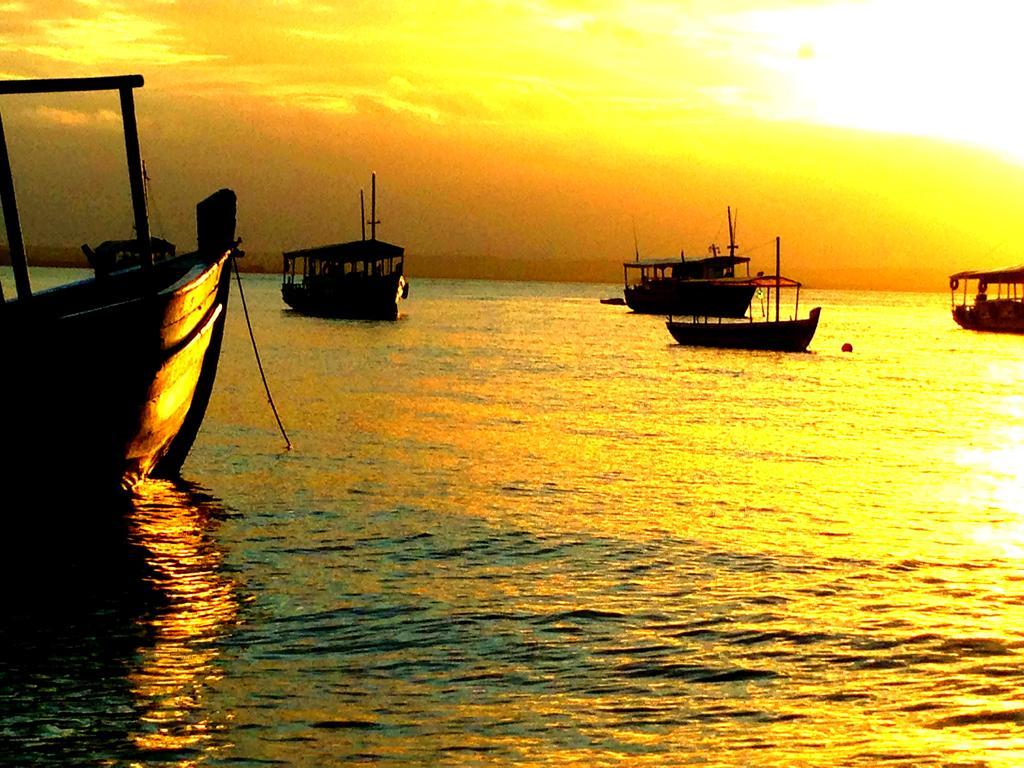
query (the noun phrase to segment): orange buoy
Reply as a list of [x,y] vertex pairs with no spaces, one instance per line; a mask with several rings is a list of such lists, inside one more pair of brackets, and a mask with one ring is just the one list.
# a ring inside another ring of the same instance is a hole
[[842,351],[845,352],[851,352],[853,351],[853,347],[851,343],[847,342],[842,345]]

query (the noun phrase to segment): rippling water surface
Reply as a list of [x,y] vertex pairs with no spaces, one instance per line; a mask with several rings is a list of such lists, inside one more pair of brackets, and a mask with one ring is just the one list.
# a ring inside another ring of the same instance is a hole
[[1024,758],[1024,338],[968,333],[951,323],[946,295],[806,291],[800,309],[823,306],[818,335],[805,355],[688,349],[673,344],[661,319],[597,304],[613,287],[415,280],[401,320],[392,324],[316,320],[283,311],[274,277],[248,277],[245,289],[271,386],[295,448],[286,453],[263,396],[235,292],[217,391],[181,486],[148,484],[124,512],[122,528],[60,554],[58,587],[27,590],[0,629],[0,754],[13,764],[206,765],[442,764],[721,765],[1020,765]]

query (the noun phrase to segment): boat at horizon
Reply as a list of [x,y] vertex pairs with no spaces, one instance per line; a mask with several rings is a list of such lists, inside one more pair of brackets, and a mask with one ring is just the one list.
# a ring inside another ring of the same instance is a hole
[[119,92],[136,237],[82,247],[94,273],[86,279],[40,291],[32,290],[15,197],[6,139],[0,119],[0,193],[17,296],[5,300],[0,286],[0,332],[5,340],[4,374],[0,379],[0,399],[6,408],[0,451],[0,474],[6,487],[50,492],[55,488],[72,495],[125,490],[148,476],[176,479],[200,429],[215,381],[229,296],[229,259],[238,254],[235,237],[236,195],[229,189],[221,189],[196,205],[197,249],[178,256],[174,245],[151,236],[132,90],[143,86],[142,75],[106,77],[0,81],[0,95],[35,94],[113,90]]
[[[750,288],[752,295],[758,291],[766,291],[768,308],[774,297],[775,319],[770,319],[770,308],[765,312],[767,320],[754,321],[752,309],[744,319],[726,318],[719,316],[693,316],[686,320],[676,320],[669,316],[665,327],[680,345],[722,348],[799,352],[806,351],[816,332],[821,310],[820,306],[811,309],[807,318],[798,320],[800,282],[780,275],[780,253],[779,238],[776,238],[776,270],[774,275],[759,274],[754,277],[741,279]],[[781,318],[780,303],[781,291],[789,288],[795,291],[794,315],[786,321]]]
[[283,256],[282,299],[295,311],[311,316],[344,319],[398,320],[400,301],[408,297],[409,285],[404,276],[404,248],[376,239],[376,177],[374,173],[371,177],[371,237],[366,238],[363,196],[360,191],[362,239],[348,242],[285,252]]
[[[1024,333],[1024,265],[997,270],[981,271],[963,271],[950,276],[951,302],[952,317],[957,324],[968,330],[1009,333]],[[972,281],[976,284],[973,300],[969,303],[969,287]],[[963,283],[961,301],[957,303],[957,293]],[[992,298],[989,293],[993,286],[997,294]]]
[[[749,272],[749,258],[736,255],[735,224],[731,209],[727,207],[729,230],[728,255],[722,255],[716,244],[709,245],[710,257],[687,261],[681,252],[679,260],[640,260],[638,247],[635,262],[623,262],[624,302],[636,313],[670,315],[710,316],[740,318],[744,316],[756,290],[746,282]],[[747,267],[747,277],[736,277],[736,268],[741,265]]]

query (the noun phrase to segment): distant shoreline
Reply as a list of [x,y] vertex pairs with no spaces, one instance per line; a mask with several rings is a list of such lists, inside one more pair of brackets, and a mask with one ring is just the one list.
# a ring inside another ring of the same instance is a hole
[[[419,278],[554,282],[559,283],[592,283],[622,285],[622,261],[592,258],[587,259],[493,258],[465,255],[422,255],[406,252],[406,272],[410,279]],[[948,276],[921,270],[849,269],[805,269],[789,275],[801,281],[806,288],[862,290],[946,292],[948,283]],[[46,267],[83,268],[87,266],[85,257],[78,248],[53,246],[29,246],[28,251],[29,266]],[[242,272],[261,274],[280,274],[281,254],[272,252],[248,252],[239,262]],[[7,246],[0,246],[0,265],[9,266]]]

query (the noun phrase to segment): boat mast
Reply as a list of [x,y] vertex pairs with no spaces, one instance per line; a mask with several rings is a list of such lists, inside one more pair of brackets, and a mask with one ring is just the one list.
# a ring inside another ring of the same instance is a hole
[[[11,167],[3,126],[2,117],[0,117],[0,201],[6,228],[9,252],[16,283],[17,295],[20,300],[27,300],[31,295],[31,288],[24,244],[22,236]],[[0,286],[0,304],[4,301],[2,286]]]
[[361,238],[364,242],[366,239],[366,228],[364,196],[364,191],[360,188],[360,208],[361,230]]
[[379,222],[376,216],[376,177],[375,173],[371,173],[371,180],[371,240],[376,240],[376,226]]
[[[731,215],[731,208],[727,206],[727,214],[729,225],[729,257],[734,258],[738,246],[735,242],[735,231],[738,220],[738,212],[735,218]],[[727,268],[727,274],[731,277],[735,275],[735,264],[731,262]],[[749,259],[746,263],[746,274],[749,278]]]
[[734,222],[732,216],[730,207],[727,207],[727,213],[729,229],[729,256],[735,256],[735,252],[738,247],[735,242]]
[[780,237],[776,235],[776,284],[775,307],[776,322],[779,322],[780,308],[780,291],[781,287],[780,264]]
[[143,264],[147,267],[153,267],[153,259],[148,218],[148,213],[141,155],[135,111],[132,86],[121,86],[119,92],[124,132],[127,162],[133,209],[136,235]]

